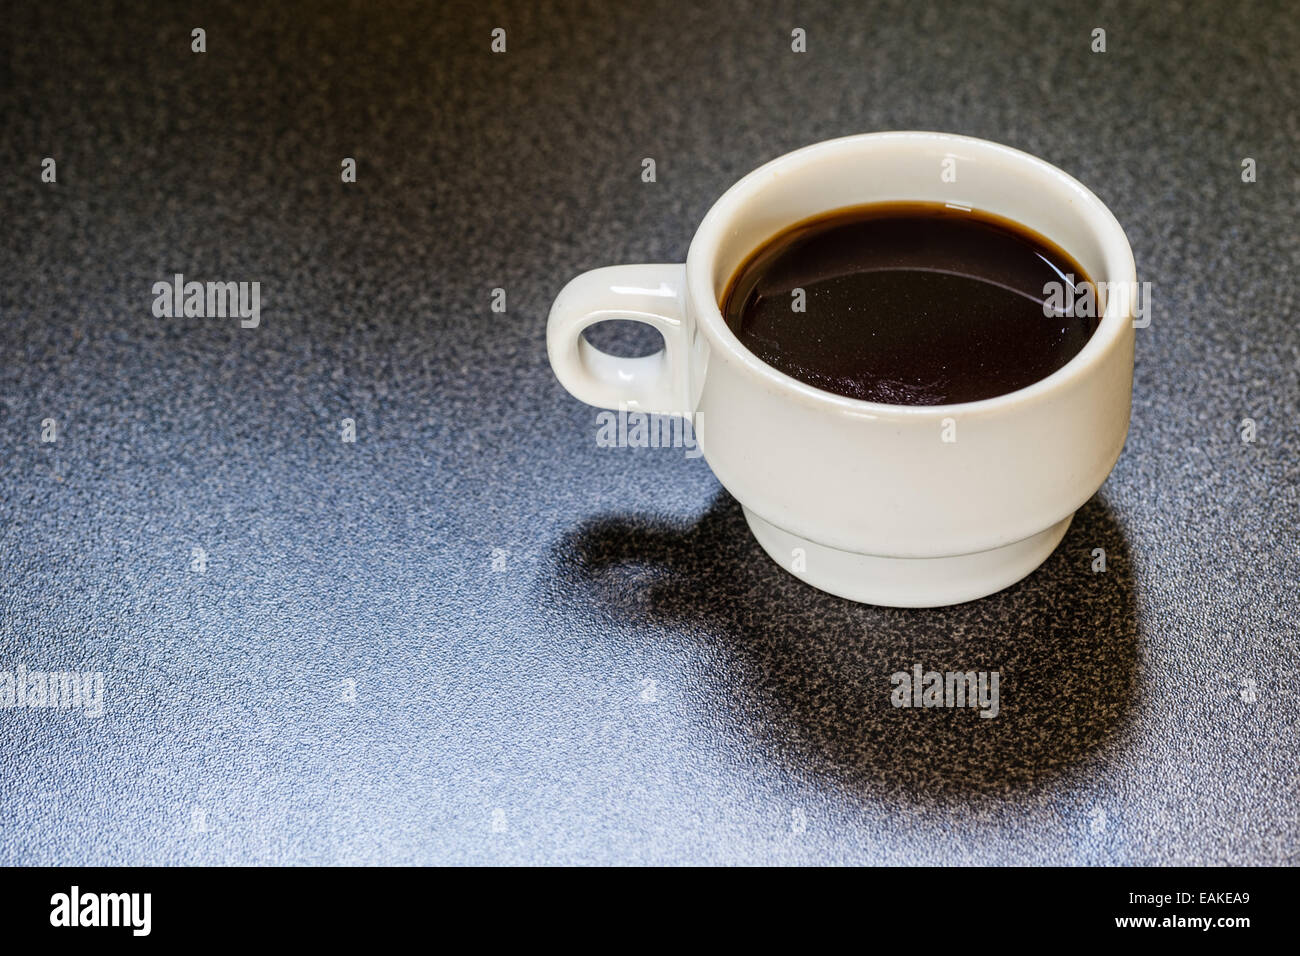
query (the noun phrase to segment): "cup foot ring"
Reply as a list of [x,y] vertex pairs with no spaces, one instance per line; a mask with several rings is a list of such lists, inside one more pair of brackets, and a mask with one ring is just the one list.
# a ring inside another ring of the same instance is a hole
[[997,592],[1026,577],[1046,560],[1062,539],[1072,520],[1072,514],[1044,531],[1008,545],[976,553],[934,558],[894,558],[843,551],[810,541],[776,527],[742,506],[745,518],[756,539],[773,560],[800,579],[824,591],[858,602],[891,607],[939,607],[974,600]]

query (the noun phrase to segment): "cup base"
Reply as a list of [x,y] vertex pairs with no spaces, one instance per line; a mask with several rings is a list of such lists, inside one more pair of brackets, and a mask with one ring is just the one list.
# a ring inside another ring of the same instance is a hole
[[962,603],[990,595],[1022,579],[1044,562],[1062,539],[1073,518],[1072,514],[1044,531],[1008,545],[981,552],[937,558],[898,558],[861,554],[832,548],[784,531],[742,506],[745,518],[756,539],[774,561],[801,580],[829,593],[858,602],[890,607],[936,607]]

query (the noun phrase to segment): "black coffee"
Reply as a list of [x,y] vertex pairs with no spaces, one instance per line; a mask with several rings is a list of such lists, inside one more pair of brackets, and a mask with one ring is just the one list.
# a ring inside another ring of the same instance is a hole
[[[1059,369],[1081,350],[1097,326],[1088,278],[1077,262],[1046,238],[1017,223],[987,213],[955,209],[939,203],[877,203],[840,210],[801,222],[770,239],[748,258],[732,278],[723,298],[723,317],[742,343],[764,362],[801,381],[844,396],[897,405],[929,405],[980,400],[1020,389]],[[1062,291],[1054,298],[1044,290],[1050,282]]]

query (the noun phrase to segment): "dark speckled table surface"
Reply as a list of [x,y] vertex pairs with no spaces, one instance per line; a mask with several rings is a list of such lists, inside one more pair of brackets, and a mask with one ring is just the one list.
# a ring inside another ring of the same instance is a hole
[[[1296,863],[1300,858],[1299,484],[1300,480],[1297,193],[1300,189],[1300,21],[1293,3],[908,3],[322,4],[16,5],[4,23],[0,321],[0,674],[102,674],[102,697],[62,710],[11,694],[0,714],[0,863]],[[913,128],[970,133],[1036,153],[1079,177],[1117,213],[1153,293],[1152,325],[1138,332],[1132,429],[1117,468],[1040,571],[989,599],[935,611],[857,606],[815,591],[769,562],[704,462],[675,450],[598,448],[595,411],[568,397],[548,369],[543,328],[553,295],[577,271],[618,262],[679,261],[710,203],[747,170],[800,145],[852,132]],[[889,675],[919,660],[939,670],[999,669],[1001,714],[891,708]],[[179,272],[201,280],[260,281],[262,322],[153,316],[151,286]],[[357,182],[341,183],[342,158],[357,159]],[[807,53],[790,51],[791,29],[806,29]],[[507,53],[489,50],[496,26],[507,28]],[[657,182],[641,182],[642,158],[656,158]],[[1089,50],[1096,27],[1107,30],[1106,53]],[[192,53],[192,29],[206,30],[206,53]]]

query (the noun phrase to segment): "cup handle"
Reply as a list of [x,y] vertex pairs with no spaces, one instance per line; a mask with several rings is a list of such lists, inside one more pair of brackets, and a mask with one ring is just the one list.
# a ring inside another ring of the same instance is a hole
[[[547,329],[547,353],[558,380],[571,395],[588,404],[602,408],[635,410],[654,414],[689,415],[688,343],[685,316],[685,266],[681,264],[641,264],[604,267],[574,277],[560,292],[551,308]],[[592,346],[581,333],[591,324],[612,319],[639,321],[658,329],[664,340],[664,348],[652,355],[634,358],[614,357]]]

